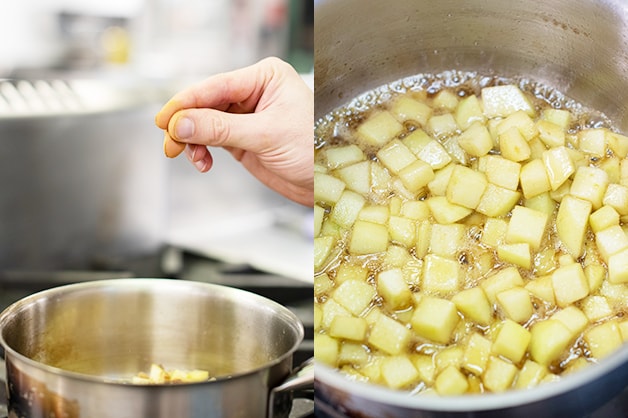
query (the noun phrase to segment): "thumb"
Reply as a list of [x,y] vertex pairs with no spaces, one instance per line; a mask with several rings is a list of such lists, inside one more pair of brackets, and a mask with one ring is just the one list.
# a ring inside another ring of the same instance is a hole
[[168,125],[168,132],[175,141],[183,143],[200,144],[215,147],[227,147],[243,149],[254,152],[259,152],[265,148],[268,139],[264,132],[267,125],[264,121],[265,117],[258,113],[239,114],[224,112],[213,109],[185,109],[174,114]]

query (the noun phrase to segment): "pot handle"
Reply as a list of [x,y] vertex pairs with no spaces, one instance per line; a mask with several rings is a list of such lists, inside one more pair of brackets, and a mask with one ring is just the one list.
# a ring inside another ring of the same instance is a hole
[[[314,358],[311,357],[294,370],[280,385],[272,389],[269,397],[268,418],[278,418],[287,416],[286,410],[292,404],[291,399],[293,394],[298,394],[299,391],[313,390],[314,386]],[[303,392],[303,395],[298,397],[305,397]]]

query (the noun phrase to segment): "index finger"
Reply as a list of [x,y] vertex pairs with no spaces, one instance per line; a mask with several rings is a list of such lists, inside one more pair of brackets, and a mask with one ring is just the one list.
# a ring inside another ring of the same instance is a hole
[[215,75],[174,95],[162,108],[155,117],[155,124],[162,129],[167,129],[170,118],[178,111],[191,108],[210,108],[223,111],[227,110],[232,104],[237,104],[241,111],[253,111],[272,75],[272,68],[254,65],[229,72]]

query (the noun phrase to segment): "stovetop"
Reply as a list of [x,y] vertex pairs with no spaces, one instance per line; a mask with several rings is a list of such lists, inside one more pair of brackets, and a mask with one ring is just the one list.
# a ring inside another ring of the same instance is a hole
[[[166,247],[160,253],[128,260],[101,260],[95,263],[93,268],[79,270],[53,271],[0,270],[0,311],[16,301],[33,293],[53,287],[72,283],[105,279],[138,277],[149,278],[168,278],[197,281],[230,286],[256,293],[282,304],[295,313],[304,325],[305,338],[292,358],[295,367],[301,364],[313,355],[313,284],[257,270],[246,265],[231,264],[171,247]],[[313,393],[306,393],[304,398],[295,400],[289,418],[313,418]],[[0,418],[7,418],[5,385],[0,383]],[[3,367],[0,377],[3,381]]]

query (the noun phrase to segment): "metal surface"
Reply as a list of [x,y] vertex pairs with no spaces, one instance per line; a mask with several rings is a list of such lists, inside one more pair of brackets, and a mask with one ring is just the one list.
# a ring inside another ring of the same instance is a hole
[[[628,130],[628,101],[622,92],[628,91],[628,4],[617,0],[573,2],[567,1],[467,1],[445,0],[437,2],[402,0],[393,2],[354,0],[317,0],[315,4],[315,116],[319,118],[368,90],[412,75],[450,70],[475,71],[481,74],[528,78],[550,85],[574,99],[609,116],[620,129]],[[335,371],[320,365],[316,371],[316,392],[357,417],[550,417],[581,416],[591,412],[623,391],[628,382],[628,346],[596,366],[574,374],[557,383],[532,390],[487,396],[454,398],[410,397],[405,394],[347,380]]]
[[[3,194],[0,204],[0,264],[3,270],[46,270],[93,269],[105,259],[122,259],[155,252],[164,242],[167,208],[167,162],[162,153],[160,132],[154,125],[153,117],[158,109],[153,90],[139,86],[127,87],[122,82],[50,81],[49,86],[66,86],[53,94],[59,100],[67,96],[76,107],[37,108],[38,101],[24,93],[40,83],[23,81],[0,81],[0,93],[5,97],[14,92],[10,111],[0,110],[0,134],[2,150],[0,157],[0,176],[4,179]],[[45,93],[39,92],[37,97],[42,100]]]
[[[9,391],[9,408],[22,418],[48,417],[53,412],[59,416],[99,418],[180,417],[241,417],[262,416],[266,408],[270,388],[279,385],[290,373],[293,354],[303,337],[303,328],[296,316],[286,308],[258,295],[232,288],[189,281],[158,279],[117,279],[63,286],[30,296],[9,308],[0,316],[1,342],[4,347]],[[218,377],[217,381],[176,386],[137,386],[118,382],[146,369],[153,361],[171,368],[201,368]],[[287,416],[291,406],[288,402],[275,416]]]

